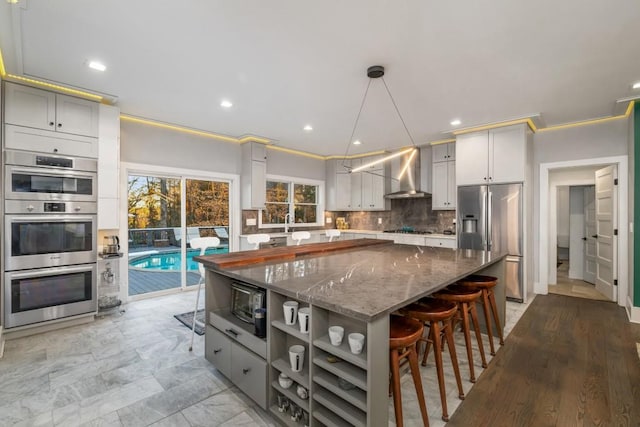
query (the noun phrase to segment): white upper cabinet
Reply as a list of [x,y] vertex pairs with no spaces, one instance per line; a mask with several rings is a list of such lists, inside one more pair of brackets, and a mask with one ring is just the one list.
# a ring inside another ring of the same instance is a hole
[[451,143],[439,144],[432,146],[432,160],[434,163],[439,162],[450,161],[455,160],[455,143]]
[[452,210],[456,209],[456,178],[455,174],[456,166],[454,161],[440,162],[433,162],[432,169],[432,210]]
[[456,180],[455,143],[432,145],[432,163],[431,167],[432,175],[432,210],[454,210],[456,207]]
[[113,106],[99,105],[100,117],[99,123],[98,178],[98,229],[119,229],[119,187],[120,181],[119,174],[120,152],[120,131],[119,108]]
[[5,123],[45,130],[91,137],[98,137],[99,103],[74,97],[55,93],[27,86],[7,82],[5,96]]
[[383,197],[389,190],[390,179],[387,165],[381,163],[367,167],[362,171],[352,173],[348,172],[351,168],[355,168],[381,158],[381,155],[358,159],[336,159],[326,160],[326,209],[332,211],[360,211],[389,209],[389,202]]
[[526,159],[526,125],[518,125],[501,128],[492,129],[489,134],[489,179],[491,183],[498,183],[521,182],[525,181]]
[[242,170],[241,177],[242,199],[242,209],[262,209],[265,207],[266,195],[266,145],[254,142],[249,142],[242,145]]
[[346,211],[351,210],[351,174],[348,173],[348,170],[351,166],[351,160],[332,159],[326,161],[326,209],[330,211]]
[[462,135],[458,136],[456,142],[456,182],[458,186],[499,183],[520,182],[525,181],[526,161],[526,148],[527,144],[526,125],[522,124]]

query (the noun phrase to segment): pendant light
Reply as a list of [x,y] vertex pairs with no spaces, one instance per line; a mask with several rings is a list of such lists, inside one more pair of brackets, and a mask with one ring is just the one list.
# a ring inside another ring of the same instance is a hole
[[[385,70],[383,66],[379,65],[374,65],[367,68],[367,74],[369,81],[362,99],[361,105],[352,130],[351,136],[348,142],[345,158],[348,156],[349,150],[355,134],[363,108],[365,104],[370,86],[373,79],[381,79],[392,104],[411,142],[412,147],[404,149],[355,168],[349,169],[349,173],[355,173],[368,168],[373,165],[378,164],[413,151],[413,152],[407,159],[401,170],[401,172],[397,179],[401,178],[408,168],[418,149],[410,133],[384,78]],[[343,167],[346,167],[343,159]]]

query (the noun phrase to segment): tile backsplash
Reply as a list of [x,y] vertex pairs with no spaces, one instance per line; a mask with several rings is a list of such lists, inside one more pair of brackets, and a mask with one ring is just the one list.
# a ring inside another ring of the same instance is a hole
[[[417,230],[427,230],[435,232],[442,232],[445,230],[453,230],[454,226],[453,223],[456,217],[454,210],[446,211],[433,211],[431,208],[431,197],[425,198],[401,199],[395,199],[391,200],[391,211],[369,212],[327,212],[324,214],[332,216],[332,224],[327,224],[327,228],[331,228],[335,227],[335,217],[345,217],[350,229],[382,230],[397,229],[404,227],[412,227]],[[378,223],[380,218],[381,224]]]
[[[391,200],[391,210],[387,211],[367,212],[352,212],[330,211],[325,212],[325,218],[330,216],[332,220],[330,224],[325,224],[325,228],[335,228],[335,219],[343,216],[351,229],[375,230],[380,231],[405,227],[412,227],[417,230],[427,230],[435,232],[441,232],[454,229],[453,223],[455,219],[455,211],[432,211],[431,198],[426,198],[404,199],[397,199]],[[242,210],[242,234],[265,233],[283,231],[283,229],[260,229],[256,226],[246,226],[247,219],[254,218],[257,222],[258,210]],[[381,224],[378,223],[380,218]]]

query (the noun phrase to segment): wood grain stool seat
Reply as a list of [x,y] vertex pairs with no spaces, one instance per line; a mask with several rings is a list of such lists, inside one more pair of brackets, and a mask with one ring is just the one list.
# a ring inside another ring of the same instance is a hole
[[396,423],[397,427],[403,427],[402,404],[400,386],[400,364],[404,358],[408,359],[416,391],[424,426],[429,425],[419,368],[418,364],[417,343],[423,335],[424,327],[421,322],[407,317],[394,315],[390,315],[390,336],[389,340],[390,362],[391,379]]
[[454,302],[458,305],[458,316],[461,320],[464,334],[470,373],[470,382],[476,382],[470,332],[469,315],[471,317],[480,353],[483,368],[487,367],[486,359],[479,327],[476,308],[476,301],[480,298],[482,294],[481,290],[464,286],[454,284],[432,295],[433,298]]
[[464,395],[452,331],[453,328],[452,321],[458,310],[458,306],[454,302],[430,298],[426,298],[406,307],[402,310],[403,314],[418,320],[429,326],[428,338],[421,338],[426,344],[423,359],[421,365],[426,366],[427,357],[432,343],[433,345],[442,409],[442,420],[449,421],[447,406],[442,355],[442,335],[444,335],[449,351],[458,388],[460,399],[464,399]]
[[461,285],[480,289],[482,292],[482,300],[481,298],[487,328],[487,332],[489,339],[491,355],[495,355],[495,353],[491,323],[489,313],[490,309],[500,340],[500,345],[504,345],[503,330],[501,326],[494,294],[493,288],[497,285],[498,279],[492,276],[478,275],[470,275],[459,281],[457,283]]

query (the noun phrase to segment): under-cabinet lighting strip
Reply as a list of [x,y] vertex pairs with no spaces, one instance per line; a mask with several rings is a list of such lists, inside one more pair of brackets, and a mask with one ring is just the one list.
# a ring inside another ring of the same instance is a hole
[[249,136],[241,138],[242,139],[218,134],[211,132],[203,131],[180,126],[137,117],[124,114],[120,114],[120,118],[123,120],[148,125],[185,133],[211,138],[234,143],[243,143],[251,141],[266,144],[270,141],[263,138]]

